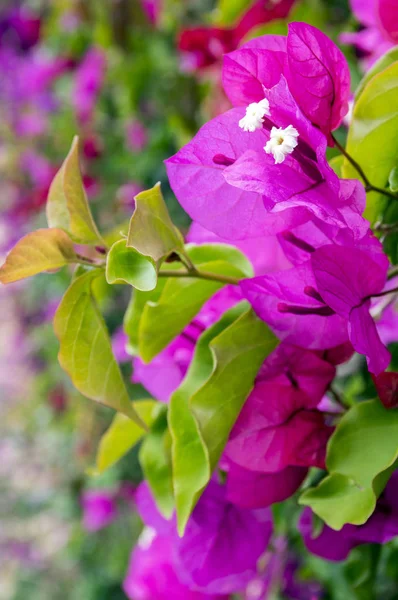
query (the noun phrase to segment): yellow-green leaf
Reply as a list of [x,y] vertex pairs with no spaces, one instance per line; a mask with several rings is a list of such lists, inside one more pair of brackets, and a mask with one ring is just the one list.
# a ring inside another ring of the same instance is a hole
[[126,283],[141,291],[149,291],[155,289],[157,282],[157,271],[155,262],[150,258],[142,255],[134,249],[126,246],[126,241],[122,239],[113,244],[107,256],[106,271],[106,279],[109,284],[120,283]]
[[65,230],[76,243],[91,244],[104,243],[92,217],[82,179],[79,163],[78,137],[75,137],[70,150],[60,169],[57,173],[50,187],[46,210],[48,223],[50,228],[60,228]]
[[[120,460],[131,448],[137,444],[145,433],[141,426],[123,414],[117,413],[108,429],[103,435],[100,441],[97,453],[95,474],[100,474]],[[145,424],[149,427],[156,415],[158,404],[155,400],[141,400],[133,403],[136,412]]]
[[[221,282],[187,277],[168,278],[157,301],[150,301],[144,306],[139,324],[138,338],[139,342],[139,355],[144,361],[149,362],[194,318],[206,301],[226,284]],[[228,275],[237,279],[253,276],[252,266],[246,257],[235,247],[224,244],[205,244],[200,246],[186,246],[186,252],[190,259],[201,271],[222,276]],[[167,269],[171,269],[174,265],[168,264]]]
[[[383,188],[387,186],[389,174],[398,161],[398,139],[396,134],[398,127],[398,61],[372,77],[365,87],[354,106],[353,116],[347,140],[347,151],[357,162],[361,166],[372,185]],[[365,216],[373,223],[377,220],[384,206],[385,201],[382,195],[376,192],[368,193]],[[347,178],[358,178],[358,172],[346,158],[343,167],[343,176]]]
[[6,284],[35,275],[39,273],[60,268],[65,265],[76,262],[76,256],[74,250],[72,241],[64,231],[60,229],[40,229],[32,233],[28,234],[20,240],[16,244],[9,253],[5,262],[0,269],[0,282]]
[[374,76],[383,71],[388,67],[394,63],[398,61],[398,47],[394,47],[383,55],[366,73],[359,85],[355,93],[356,101],[364,90],[366,86]]
[[160,183],[157,183],[153,188],[142,192],[135,197],[136,207],[130,222],[127,242],[127,246],[133,248],[142,255],[150,257],[157,263],[174,251],[179,251],[183,252],[184,245],[182,235],[172,222],[167,209],[161,190]]
[[69,375],[76,388],[84,395],[93,400],[113,408],[129,417],[145,428],[144,424],[131,403],[118,365],[113,355],[110,339],[104,320],[97,307],[92,294],[92,284],[96,277],[103,276],[99,269],[82,276],[75,280],[66,292],[56,313],[54,321],[54,329],[60,343],[59,360],[62,367]]
[[386,409],[378,399],[359,403],[352,407],[342,418],[328,443],[326,463],[329,474],[317,487],[306,490],[300,498],[300,503],[308,506],[332,528],[338,530],[348,523],[358,525],[365,523],[374,510],[377,498],[386,484],[398,458],[398,411]]
[[171,440],[167,425],[167,407],[163,405],[163,410],[159,411],[159,415],[153,423],[150,431],[145,437],[139,452],[139,460],[146,480],[150,487],[157,506],[160,512],[166,519],[170,519],[174,510],[174,502],[172,482]]
[[179,532],[182,534],[191,513],[204,488],[207,484],[226,444],[229,434],[242,407],[253,386],[255,377],[264,359],[276,346],[278,341],[265,324],[255,315],[246,302],[242,302],[225,313],[218,322],[204,332],[198,341],[193,359],[185,379],[171,397],[169,416],[169,425],[172,438],[173,483]]

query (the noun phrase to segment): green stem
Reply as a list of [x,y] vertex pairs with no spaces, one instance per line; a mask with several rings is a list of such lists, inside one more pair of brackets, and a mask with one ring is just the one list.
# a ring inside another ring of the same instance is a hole
[[188,272],[192,272],[192,273],[196,272],[196,268],[194,264],[192,262],[188,255],[184,253],[185,254],[180,254],[179,257],[181,261],[185,266],[187,268]]
[[339,150],[347,159],[357,171],[363,180],[365,187],[366,192],[375,191],[398,201],[398,196],[392,192],[386,189],[375,186],[369,180],[364,171],[357,161],[352,157],[340,143],[332,133],[332,138],[336,146]]
[[219,283],[226,284],[239,285],[240,280],[238,278],[232,277],[226,275],[216,274],[204,271],[201,271],[195,268],[195,271],[185,271],[163,270],[159,271],[158,276],[160,277],[195,278],[202,279],[219,282]]

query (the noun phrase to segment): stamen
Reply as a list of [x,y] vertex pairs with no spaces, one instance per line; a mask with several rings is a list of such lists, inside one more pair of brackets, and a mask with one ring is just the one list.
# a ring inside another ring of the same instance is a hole
[[314,247],[303,240],[294,235],[292,232],[288,231],[283,231],[281,235],[285,241],[291,243],[300,249],[306,252],[311,253],[315,252],[316,249]]
[[213,162],[218,165],[226,166],[230,166],[236,162],[236,159],[232,159],[222,154],[217,154],[213,156]]
[[289,305],[285,303],[278,303],[277,308],[279,312],[300,315],[304,315],[331,316],[336,313],[328,306],[314,307],[309,306],[307,307],[295,305]]
[[306,295],[315,299],[323,304],[326,304],[323,299],[321,295],[319,293],[314,287],[310,286],[305,286],[304,291],[304,292]]

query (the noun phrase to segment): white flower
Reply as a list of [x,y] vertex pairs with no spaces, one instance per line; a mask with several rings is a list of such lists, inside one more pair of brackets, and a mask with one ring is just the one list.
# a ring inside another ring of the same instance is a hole
[[286,155],[291,154],[298,143],[297,139],[299,135],[298,131],[291,125],[285,128],[286,129],[273,127],[271,131],[270,138],[263,150],[268,154],[272,154],[275,160],[275,164],[281,164],[285,159]]
[[138,546],[144,550],[149,549],[153,541],[156,536],[156,532],[154,528],[149,527],[145,527],[142,532],[138,539]]
[[244,131],[253,132],[257,129],[261,129],[266,115],[270,115],[269,106],[269,101],[265,98],[257,103],[252,103],[246,108],[246,112],[245,116],[239,122],[239,127],[243,129]]

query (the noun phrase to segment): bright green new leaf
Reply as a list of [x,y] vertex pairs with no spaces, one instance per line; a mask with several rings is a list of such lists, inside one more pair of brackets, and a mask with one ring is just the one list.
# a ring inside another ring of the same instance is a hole
[[188,519],[200,495],[207,484],[226,444],[229,434],[244,403],[252,388],[255,377],[264,359],[276,346],[278,341],[263,322],[256,317],[245,301],[228,311],[200,337],[196,347],[194,356],[186,377],[179,388],[172,395],[169,414],[169,426],[173,441],[172,449],[173,467],[173,483],[179,531],[182,535]]
[[[397,61],[372,78],[365,87],[354,107],[352,122],[349,131],[347,143],[347,151],[359,164],[372,184],[382,188],[386,187],[391,170],[398,162],[398,139],[396,133],[398,126],[398,104],[396,100],[398,96],[398,63]],[[377,219],[385,203],[383,196],[377,192],[372,192],[368,194],[365,215],[373,224]],[[347,178],[358,178],[358,173],[346,158],[343,168],[343,176]]]
[[76,262],[76,257],[72,241],[64,231],[60,229],[40,229],[21,238],[8,254],[5,262],[0,269],[0,282],[6,284],[35,275],[41,272],[58,269],[65,265]]
[[157,271],[155,262],[150,258],[142,255],[134,249],[126,246],[126,241],[122,239],[113,244],[107,256],[106,271],[106,279],[109,284],[120,283],[126,283],[141,291],[148,291],[152,290],[156,287],[157,279]]
[[128,339],[128,351],[134,356],[139,356],[139,325],[144,308],[147,302],[157,302],[167,281],[167,278],[160,278],[155,289],[149,292],[143,292],[136,290],[132,291],[131,299],[127,308],[124,318],[123,327]]
[[375,76],[383,71],[394,63],[398,62],[398,48],[394,47],[383,55],[366,73],[362,79],[355,93],[356,102],[364,90],[366,86]]
[[[108,429],[101,438],[97,452],[95,474],[100,474],[112,466],[117,462],[132,448],[140,441],[145,432],[137,423],[121,413],[117,413]],[[155,417],[159,403],[153,400],[143,400],[132,403],[136,412],[145,424],[149,427]]]
[[231,325],[246,309],[246,304],[242,303],[228,311],[212,326],[203,333],[196,345],[195,352],[187,374],[180,386],[171,396],[169,414],[169,426],[172,439],[173,484],[180,532],[182,532],[201,492],[207,483],[211,474],[209,455],[200,433],[198,424],[190,409],[189,400],[194,394],[208,379],[211,375],[213,367],[213,359],[209,343],[227,327]]
[[253,386],[254,379],[263,361],[278,345],[279,341],[263,321],[258,318],[252,310],[248,310],[229,327],[209,343],[214,367],[210,378],[191,398],[190,403],[191,409],[199,424],[201,434],[209,452],[211,470],[215,468],[226,443],[230,432],[243,405]]
[[145,426],[131,403],[118,365],[113,355],[110,339],[105,323],[97,307],[92,294],[92,284],[96,277],[102,275],[101,270],[97,269],[80,277],[73,282],[62,299],[54,319],[54,329],[60,343],[59,360],[62,367],[69,375],[76,388],[84,395],[91,399],[113,408],[134,420],[145,428]]
[[398,168],[396,165],[391,171],[389,175],[389,184],[391,191],[396,192],[398,192]]
[[161,190],[160,183],[157,183],[152,189],[141,192],[135,198],[136,207],[130,222],[127,241],[127,246],[133,248],[143,255],[152,258],[157,264],[171,253],[179,251],[183,253],[184,249],[184,244],[182,235],[172,222],[167,209]]
[[[158,302],[148,302],[144,307],[139,326],[139,354],[144,361],[148,362],[169,344],[171,340],[183,330],[199,311],[207,300],[226,284],[220,282],[188,277],[168,278]],[[240,279],[253,276],[252,266],[241,252],[231,246],[220,244],[187,247],[187,253],[192,261],[201,271],[214,274],[231,276]],[[167,265],[168,270],[172,265]]]
[[171,439],[170,434],[167,428],[167,407],[163,406],[163,409],[156,420],[153,424],[150,431],[144,438],[139,454],[140,463],[143,470],[144,476],[150,487],[157,506],[160,512],[166,519],[170,519],[174,510],[174,503],[172,483],[171,444]]
[[328,444],[326,463],[329,474],[317,487],[305,491],[299,500],[301,504],[307,505],[333,529],[339,530],[347,523],[358,525],[365,523],[374,510],[377,498],[383,489],[389,477],[391,470],[398,456],[398,410],[386,410],[379,400],[373,400],[360,403],[352,407],[342,418]]
[[92,217],[83,183],[79,165],[78,137],[75,137],[70,150],[60,169],[57,173],[50,187],[46,210],[49,228],[60,228],[65,230],[75,242],[85,244],[104,244]]

